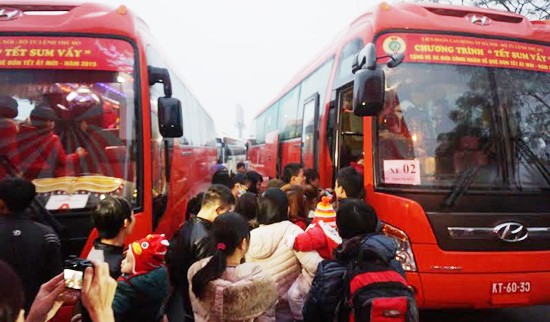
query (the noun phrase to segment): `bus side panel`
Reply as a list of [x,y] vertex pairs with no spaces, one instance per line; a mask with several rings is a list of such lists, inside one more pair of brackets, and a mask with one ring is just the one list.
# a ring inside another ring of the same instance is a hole
[[301,138],[293,139],[292,140],[282,141],[280,145],[280,160],[281,170],[286,165],[290,163],[301,163],[301,149],[302,145],[301,142]]
[[264,144],[258,145],[250,146],[248,153],[249,162],[248,167],[248,171],[256,171],[261,174],[265,176],[265,159],[266,153],[265,155],[266,145]]

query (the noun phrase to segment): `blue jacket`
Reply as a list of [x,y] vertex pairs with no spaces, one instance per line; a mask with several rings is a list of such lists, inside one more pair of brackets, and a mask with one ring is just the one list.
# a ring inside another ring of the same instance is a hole
[[[405,277],[405,273],[398,261],[395,259],[397,247],[397,243],[389,237],[379,234],[374,235],[368,235],[354,246],[351,247],[352,240],[345,241],[334,253],[334,260],[326,260],[320,263],[314,278],[310,291],[303,309],[304,322],[309,321],[333,321],[335,309],[338,303],[343,296],[344,279],[344,275],[350,261],[357,257],[361,248],[374,248],[396,271]],[[345,246],[351,246],[347,250]]]
[[113,309],[116,322],[131,322],[136,321],[145,322],[160,321],[162,317],[161,310],[169,292],[169,283],[168,274],[166,268],[162,266],[146,274],[132,276],[128,278],[122,276],[119,280],[113,304]]

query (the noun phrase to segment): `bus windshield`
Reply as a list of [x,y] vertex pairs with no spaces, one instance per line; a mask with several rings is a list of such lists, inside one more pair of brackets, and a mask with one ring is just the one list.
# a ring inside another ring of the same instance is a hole
[[137,195],[136,176],[137,134],[134,63],[134,50],[130,43],[121,40],[97,38],[57,37],[0,37],[4,49],[0,53],[0,166],[0,177],[22,176],[33,181],[48,210],[90,208],[106,195],[114,194],[126,196],[130,200]]
[[550,73],[541,71],[462,65],[454,65],[419,63],[406,63],[387,71],[386,103],[377,120],[377,134],[376,138],[378,175],[379,184],[385,186],[447,189],[468,181],[468,189],[534,191],[547,190],[550,186]]

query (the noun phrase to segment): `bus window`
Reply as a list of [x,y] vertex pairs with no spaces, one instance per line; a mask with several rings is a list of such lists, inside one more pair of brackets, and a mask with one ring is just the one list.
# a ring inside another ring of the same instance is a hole
[[[138,194],[136,183],[137,156],[136,151],[138,124],[136,120],[134,72],[134,50],[130,44],[121,40],[101,38],[77,38],[63,39],[78,43],[82,50],[93,51],[98,58],[95,63],[60,62],[67,66],[78,66],[71,68],[52,70],[38,68],[34,70],[11,68],[0,70],[0,96],[10,97],[16,101],[19,113],[13,120],[18,125],[16,158],[10,158],[13,162],[3,165],[4,173],[19,173],[34,182],[40,197],[44,199],[47,208],[57,210],[61,205],[70,208],[91,208],[106,194],[119,194],[135,201]],[[61,202],[62,197],[53,197],[48,194],[54,191],[60,193],[77,191],[82,195],[67,203]],[[114,51],[119,54],[118,60],[107,60]],[[17,36],[0,38],[17,41]],[[49,36],[48,41],[56,42],[57,38]]]
[[283,140],[295,138],[299,136],[300,134],[297,127],[298,119],[301,117],[297,115],[298,109],[298,103],[300,86],[298,86],[293,89],[280,100],[278,128],[281,129],[280,135],[280,139]]
[[351,106],[353,95],[353,91],[351,87],[349,87],[340,92],[339,98],[339,104],[341,116],[340,121],[341,144],[340,147],[340,159],[339,168],[348,166],[353,163],[362,163],[361,159],[363,158],[363,119],[353,114]]

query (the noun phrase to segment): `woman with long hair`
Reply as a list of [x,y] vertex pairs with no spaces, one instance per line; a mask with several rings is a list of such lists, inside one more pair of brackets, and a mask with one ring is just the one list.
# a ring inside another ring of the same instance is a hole
[[282,190],[286,193],[288,200],[289,204],[289,208],[288,215],[290,221],[298,226],[303,230],[305,230],[308,224],[307,222],[306,203],[306,198],[302,186],[294,185],[286,185]]
[[288,212],[289,204],[285,192],[275,188],[269,188],[260,196],[257,219],[260,226],[251,231],[251,241],[250,248],[246,255],[247,261],[259,264],[268,274],[274,278],[277,287],[279,303],[277,304],[276,313],[277,321],[292,321],[301,319],[300,308],[291,308],[287,294],[290,287],[299,276],[304,275],[301,279],[306,283],[310,284],[319,263],[323,260],[316,251],[310,252],[301,252],[295,251],[286,243],[290,239],[294,240],[295,236],[304,231],[289,220]]
[[277,290],[274,282],[258,265],[251,263],[242,263],[250,243],[249,225],[245,218],[237,213],[227,213],[217,217],[213,223],[212,232],[216,250],[213,256],[201,260],[193,264],[188,271],[188,277],[191,287],[190,295],[195,321],[253,321],[257,319],[263,321],[275,321],[274,310],[277,299]]

